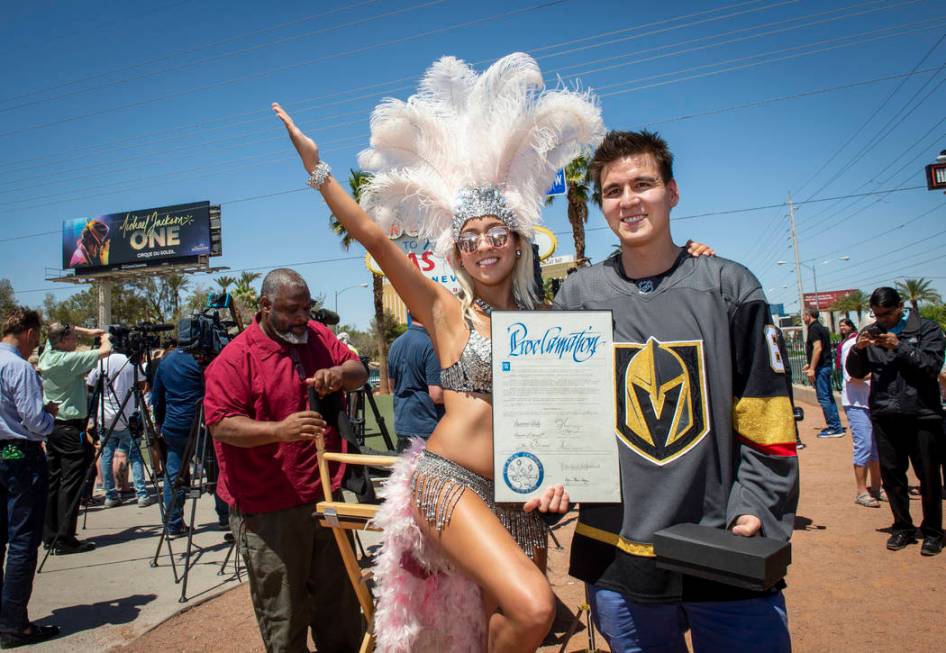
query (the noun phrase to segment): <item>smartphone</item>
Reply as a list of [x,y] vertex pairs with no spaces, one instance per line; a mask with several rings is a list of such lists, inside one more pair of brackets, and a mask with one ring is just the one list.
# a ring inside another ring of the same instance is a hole
[[865,333],[871,337],[875,338],[885,333],[887,331],[883,327],[876,323],[873,323],[865,328]]

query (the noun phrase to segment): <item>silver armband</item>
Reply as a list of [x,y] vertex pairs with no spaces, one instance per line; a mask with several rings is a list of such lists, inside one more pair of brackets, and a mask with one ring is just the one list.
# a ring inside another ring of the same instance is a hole
[[329,165],[320,161],[311,172],[306,184],[316,190],[320,190],[321,187],[331,175],[331,169]]

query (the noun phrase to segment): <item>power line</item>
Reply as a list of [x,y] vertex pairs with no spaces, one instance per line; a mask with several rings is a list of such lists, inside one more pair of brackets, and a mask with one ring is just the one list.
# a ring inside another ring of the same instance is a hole
[[[290,267],[294,268],[304,266],[358,260],[363,260],[364,256],[347,256],[288,263],[282,262],[269,265],[226,270],[227,274],[249,271],[269,270],[282,267]],[[61,286],[56,287],[42,288],[14,291],[15,294],[24,294],[40,292],[52,292],[66,290],[75,290],[75,287]]]
[[[412,11],[430,7],[447,1],[445,0],[430,0],[423,3],[386,12],[334,26],[319,29],[279,39],[275,41],[246,47],[220,54],[200,60],[133,76],[52,96],[29,101],[8,107],[0,108],[0,113],[23,108],[84,93],[105,89],[163,74],[178,72],[228,58],[306,38],[372,22]],[[179,52],[171,57],[163,57],[166,59],[178,56]],[[198,49],[206,49],[206,45]]]
[[[826,92],[827,89],[820,89],[818,90],[804,93],[796,94],[793,96],[783,96],[779,98],[772,98],[762,101],[762,103],[768,103],[776,101],[784,100],[820,92]],[[89,173],[91,174],[79,175],[64,179],[64,181],[77,181],[86,178],[98,178],[102,173]],[[334,127],[347,126],[360,123],[362,121],[349,121],[334,125],[329,125],[328,128],[324,128],[326,131],[330,128]],[[204,147],[209,143],[199,143],[195,145],[185,146],[178,147],[178,149],[187,149],[193,147]],[[130,157],[125,159],[125,161],[139,159],[147,157],[152,155],[146,154],[142,154],[135,157]],[[277,140],[281,140],[281,137],[273,137],[260,140],[256,142],[271,142]],[[13,193],[23,191],[23,187],[16,189],[8,189],[0,192],[5,193]],[[249,141],[243,140],[235,144],[232,146],[239,147],[244,146],[253,141]],[[32,199],[28,199],[26,200],[15,200],[14,204],[32,201]],[[720,113],[728,109],[718,109],[708,113]],[[867,83],[877,80],[869,80],[865,82],[859,82],[853,85]],[[112,182],[112,185],[120,183],[127,183],[125,180],[120,182]],[[746,105],[737,105],[736,107],[732,107],[731,109],[741,108],[741,107]],[[24,177],[11,183],[16,183],[16,181],[25,181]],[[674,120],[674,118],[670,118],[662,122],[666,122]],[[227,139],[223,139],[216,142],[228,142]],[[884,79],[897,76],[889,76],[879,79]],[[221,164],[214,164],[208,167],[214,167]],[[37,177],[45,178],[45,174]],[[685,79],[681,80],[673,80],[676,81],[685,81]],[[908,74],[916,74],[915,71]],[[758,103],[750,103],[750,105],[755,104],[760,104]],[[348,114],[337,114],[340,115],[350,115]],[[59,195],[67,194],[68,193],[63,193]],[[171,174],[178,174],[176,173],[168,173]],[[89,197],[85,196],[82,199]],[[849,87],[852,85],[845,85]],[[49,197],[47,195],[43,197]]]
[[[635,80],[615,83],[597,87],[598,91],[608,88],[618,87],[640,82],[708,68],[715,66],[754,59],[765,56],[793,51],[794,53],[754,62],[750,62],[666,81],[655,82],[605,93],[598,93],[599,98],[610,97],[668,85],[674,83],[709,77],[732,71],[742,70],[762,65],[795,59],[847,47],[863,45],[867,43],[932,29],[939,29],[942,25],[942,21],[933,25],[925,24],[898,32],[891,32],[892,28],[886,28],[848,37],[848,42],[839,42],[839,39],[829,39],[801,46],[786,48],[765,53],[736,58],[728,61],[701,65],[667,73],[658,74]],[[828,44],[823,47],[806,50],[802,49],[821,44]],[[869,34],[875,34],[875,36],[864,38]],[[878,32],[890,32],[879,35]]]
[[[233,123],[230,125],[224,124],[218,119],[215,120],[213,125],[209,126],[198,123],[191,127],[187,127],[177,128],[170,131],[175,131],[201,129],[205,131],[209,129],[223,129],[240,124],[245,124],[251,122],[259,122],[265,120],[269,120],[268,111],[265,116],[240,122]],[[316,97],[313,101],[317,100],[321,101],[319,108],[323,108],[330,105],[325,104],[324,99],[336,97],[361,90],[376,88],[400,82],[413,80],[414,76],[408,76],[400,79],[373,85],[365,86],[334,94],[330,94],[326,96]],[[823,12],[819,14],[813,14],[809,16],[796,17],[785,21],[779,21],[741,30],[734,30],[737,32],[788,22],[792,22],[816,16],[833,13],[852,7],[856,7],[871,4],[875,4],[877,0],[870,0],[872,1],[853,5],[829,12]],[[139,152],[142,146],[168,140],[175,140],[175,136],[148,143],[142,143],[140,134],[139,136],[126,138],[118,141],[113,141],[113,144],[119,144],[125,142],[130,144],[122,149],[128,149],[133,148]],[[602,34],[613,34],[617,32],[625,32],[631,30],[641,30],[649,26],[682,20],[691,16],[704,14],[709,12],[697,12],[697,14],[691,14],[666,20],[610,32],[606,32]],[[674,29],[681,29],[712,20],[718,20],[722,18],[728,18],[743,12],[738,12],[734,14],[728,14],[690,23],[679,25],[659,31],[668,31]],[[10,162],[5,165],[18,165],[21,170],[23,162],[38,161],[34,165],[28,167],[41,167],[46,168],[49,166],[43,164],[44,160],[48,164],[49,158],[36,158],[18,162]],[[348,98],[331,104],[336,104],[347,103],[361,99],[367,98],[376,99],[376,94],[371,94]],[[574,38],[573,40],[538,48],[531,49],[532,52],[561,46],[561,45],[575,42]],[[104,144],[106,145],[95,146],[73,150],[73,152],[80,151],[96,150],[101,151],[111,144]],[[68,161],[63,160],[62,153],[58,153],[56,157],[52,160],[56,163],[68,165]],[[664,49],[670,47],[674,47],[683,43],[689,43],[695,41],[691,39],[680,43],[649,49],[654,50]],[[298,101],[294,110],[296,114],[305,112],[307,109],[298,107],[303,102],[308,102],[309,100]],[[261,112],[254,111],[241,113],[230,117],[252,116],[260,114]],[[719,36],[734,33],[734,31],[729,31],[695,40],[704,40],[707,38],[715,38]],[[396,91],[413,89],[413,85],[394,89],[388,89],[388,93]],[[761,8],[757,8],[749,11],[757,11],[766,10],[784,3],[781,3]],[[688,50],[662,55],[664,57],[685,54]],[[600,42],[596,45],[586,47],[604,47],[608,42]],[[357,115],[361,112],[354,111],[339,115]],[[564,50],[554,55],[566,54],[571,52],[571,50]],[[474,64],[491,63],[493,60],[485,60]],[[558,69],[556,70],[548,71],[550,75],[565,69]],[[743,3],[734,6],[741,6],[745,4],[757,4],[757,2]],[[730,8],[729,6],[710,11],[716,11]],[[653,31],[648,31],[646,35],[651,36]],[[186,137],[187,133],[179,135],[181,138]],[[790,29],[796,29],[803,26],[796,26]],[[840,18],[849,17],[853,14],[846,15]],[[628,38],[639,38],[637,35]],[[596,37],[585,37],[584,40]],[[868,11],[876,11],[880,9],[872,9]],[[746,38],[758,38],[755,36]],[[571,68],[574,66],[568,66],[565,68]],[[917,0],[910,0],[911,3]],[[837,17],[830,20],[837,20]],[[884,9],[889,8],[885,6]]]
[[[867,126],[883,109],[909,80],[909,76],[907,76],[888,94],[871,114],[831,156],[795,191],[800,196],[801,191],[825,169],[856,137],[860,135]],[[929,48],[926,52],[912,69],[911,73],[917,71],[920,67],[943,41],[946,37],[946,32],[931,48]]]
[[[301,108],[307,103],[319,102],[318,108],[326,107],[325,100],[339,97],[367,90],[371,90],[410,81],[409,85],[387,90],[388,94],[400,91],[413,89],[417,79],[416,74],[385,82],[376,83],[321,96],[316,96],[293,101],[296,114],[310,109]],[[701,12],[694,13],[632,27],[604,32],[580,39],[575,39],[530,49],[533,53],[552,48],[556,48],[579,41],[630,31],[646,30],[651,27],[692,17],[723,10],[748,4],[757,4],[762,0],[753,0],[749,2],[745,2]],[[218,129],[250,122],[257,122],[270,119],[269,111],[254,111],[229,115],[227,119],[263,115],[255,119],[220,126],[221,118],[215,118],[213,126],[209,126],[201,122],[188,126],[153,133],[147,135],[159,134],[168,131],[175,131],[214,128]],[[129,143],[127,147],[122,149],[133,148],[137,149],[141,147],[141,134],[135,136],[124,138],[102,146],[95,146],[73,150],[73,152],[81,152],[91,150],[100,150],[104,147],[114,144]],[[34,161],[62,161],[62,153],[57,153],[56,157],[23,160],[0,165],[17,165],[21,168],[23,163]],[[345,103],[369,97],[374,99],[378,96],[373,93],[368,95],[363,95],[332,104]],[[706,21],[698,21],[675,26],[669,29],[683,29]],[[488,59],[472,63],[471,65],[480,65],[492,63],[496,59]],[[570,53],[569,49],[555,55]],[[721,18],[731,17],[731,13]],[[603,43],[595,47],[603,47]]]
[[371,51],[377,49],[405,43],[485,23],[493,22],[513,16],[548,8],[566,3],[573,0],[551,0],[524,8],[509,10],[481,18],[456,23],[443,27],[416,33],[411,35],[374,43],[344,51],[325,54],[315,58],[264,71],[239,76],[179,91],[161,96],[110,107],[103,109],[4,132],[0,132],[0,137],[6,137],[97,116],[146,105],[165,100],[180,97],[194,93],[218,88],[239,82],[267,77],[278,72],[283,72]]

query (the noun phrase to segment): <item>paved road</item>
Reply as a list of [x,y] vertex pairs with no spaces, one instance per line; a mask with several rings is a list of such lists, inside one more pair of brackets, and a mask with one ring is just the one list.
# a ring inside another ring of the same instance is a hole
[[[134,500],[112,509],[90,508],[84,531],[81,513],[78,537],[95,541],[97,546],[94,551],[66,556],[50,556],[42,572],[36,576],[29,614],[34,621],[58,624],[63,630],[64,636],[31,648],[35,651],[100,651],[130,641],[184,608],[218,594],[236,584],[232,562],[225,576],[216,575],[230,547],[223,539],[224,533],[217,530],[212,496],[206,495],[198,501],[195,523],[193,565],[188,581],[188,603],[180,604],[181,584],[176,584],[167,547],[163,547],[157,568],[150,566],[161,534],[158,504],[140,510]],[[179,539],[171,542],[180,575],[187,539]],[[188,500],[185,516],[189,515],[192,503]]]

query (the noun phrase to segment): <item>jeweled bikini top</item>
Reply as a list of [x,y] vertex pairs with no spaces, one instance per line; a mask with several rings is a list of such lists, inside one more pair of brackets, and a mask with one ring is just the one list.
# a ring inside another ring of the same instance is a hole
[[471,321],[467,318],[467,325],[470,330],[470,335],[458,361],[449,367],[441,370],[441,388],[458,392],[464,392],[486,394],[491,394],[492,388],[492,369],[491,342],[476,331]]

